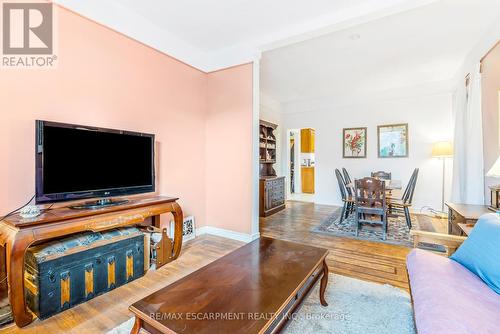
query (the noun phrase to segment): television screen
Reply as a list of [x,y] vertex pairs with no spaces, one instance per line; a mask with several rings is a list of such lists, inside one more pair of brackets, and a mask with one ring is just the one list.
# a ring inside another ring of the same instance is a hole
[[154,135],[116,130],[74,125],[43,121],[37,121],[36,188],[36,203],[52,202],[85,198],[135,194],[154,191]]

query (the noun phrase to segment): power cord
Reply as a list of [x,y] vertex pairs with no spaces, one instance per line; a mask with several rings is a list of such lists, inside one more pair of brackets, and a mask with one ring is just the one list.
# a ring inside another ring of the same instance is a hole
[[20,207],[10,212],[4,216],[0,218],[0,222],[1,221],[17,213],[22,209],[30,204],[35,197],[35,195],[33,195],[27,203]]
[[[32,202],[35,197],[35,195],[33,195],[29,201],[27,203],[20,207],[12,211],[0,218],[0,222],[1,221],[17,213]],[[40,210],[40,213],[44,213],[48,211],[52,210],[54,203],[53,203],[48,207]]]
[[437,210],[429,206],[425,206],[421,208],[420,212],[422,213],[425,211],[427,211],[433,214],[434,216],[439,217],[443,217],[447,215],[447,213],[443,211],[439,210]]

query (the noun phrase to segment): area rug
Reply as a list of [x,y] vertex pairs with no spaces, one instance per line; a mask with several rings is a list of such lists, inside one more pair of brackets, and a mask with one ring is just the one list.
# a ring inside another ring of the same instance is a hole
[[[386,240],[383,240],[383,231],[381,225],[376,225],[362,224],[358,236],[356,236],[356,226],[354,213],[340,223],[341,208],[338,208],[319,225],[312,228],[311,232],[351,238],[355,239],[372,241],[404,246],[409,247],[413,247],[413,240],[406,223],[405,217],[388,217],[388,230]],[[420,222],[415,215],[411,215],[412,229],[429,231],[429,226],[420,226]],[[425,245],[427,249],[430,245]]]
[[[412,308],[409,294],[399,289],[389,285],[383,285],[359,280],[334,274],[330,274],[325,298],[330,306],[322,307],[319,302],[319,285],[318,283],[296,312],[291,318],[288,326],[282,333],[295,334],[375,334],[395,333],[402,334],[415,334],[412,312]],[[135,320],[131,319],[112,330],[107,334],[129,334]]]

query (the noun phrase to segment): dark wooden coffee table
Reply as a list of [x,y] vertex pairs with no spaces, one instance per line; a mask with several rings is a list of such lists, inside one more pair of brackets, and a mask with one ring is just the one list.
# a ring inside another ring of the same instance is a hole
[[322,275],[319,298],[322,305],[327,306],[324,296],[328,280],[328,268],[325,260],[328,250],[290,242],[263,237],[248,244],[135,303],[129,309],[137,316],[131,333],[137,334],[141,328],[153,333],[275,333],[282,329],[288,319],[287,315],[293,312]]

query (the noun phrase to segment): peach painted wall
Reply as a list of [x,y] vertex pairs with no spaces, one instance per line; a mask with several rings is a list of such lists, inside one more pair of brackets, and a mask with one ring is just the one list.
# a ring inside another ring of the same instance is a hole
[[208,74],[208,109],[206,131],[206,167],[207,172],[206,187],[207,201],[206,209],[207,225],[244,233],[251,233],[252,219],[252,124],[253,105],[252,96],[253,83],[252,64],[247,64]]
[[40,70],[0,70],[0,215],[25,203],[34,193],[34,131],[35,119],[49,120],[153,133],[157,134],[159,190],[161,194],[179,196],[185,213],[194,214],[199,225],[205,225],[205,145],[207,90],[207,74],[192,68],[166,55],[62,8],[56,6],[58,17],[58,64],[56,69]]
[[[499,120],[500,108],[499,104],[500,94],[500,44],[497,44],[482,61],[482,101],[483,123],[484,169],[486,173],[492,166],[500,154],[500,139]],[[485,177],[485,200],[489,205],[490,197],[490,190],[487,186],[496,185],[500,182],[495,178]]]
[[208,74],[197,70],[138,42],[56,5],[58,20],[58,63],[56,69],[36,70],[0,70],[0,215],[25,203],[34,193],[34,121],[38,119],[155,133],[157,140],[157,163],[158,193],[178,196],[185,213],[195,215],[198,227],[208,225],[244,233],[251,232],[252,184],[252,64],[247,64]]

